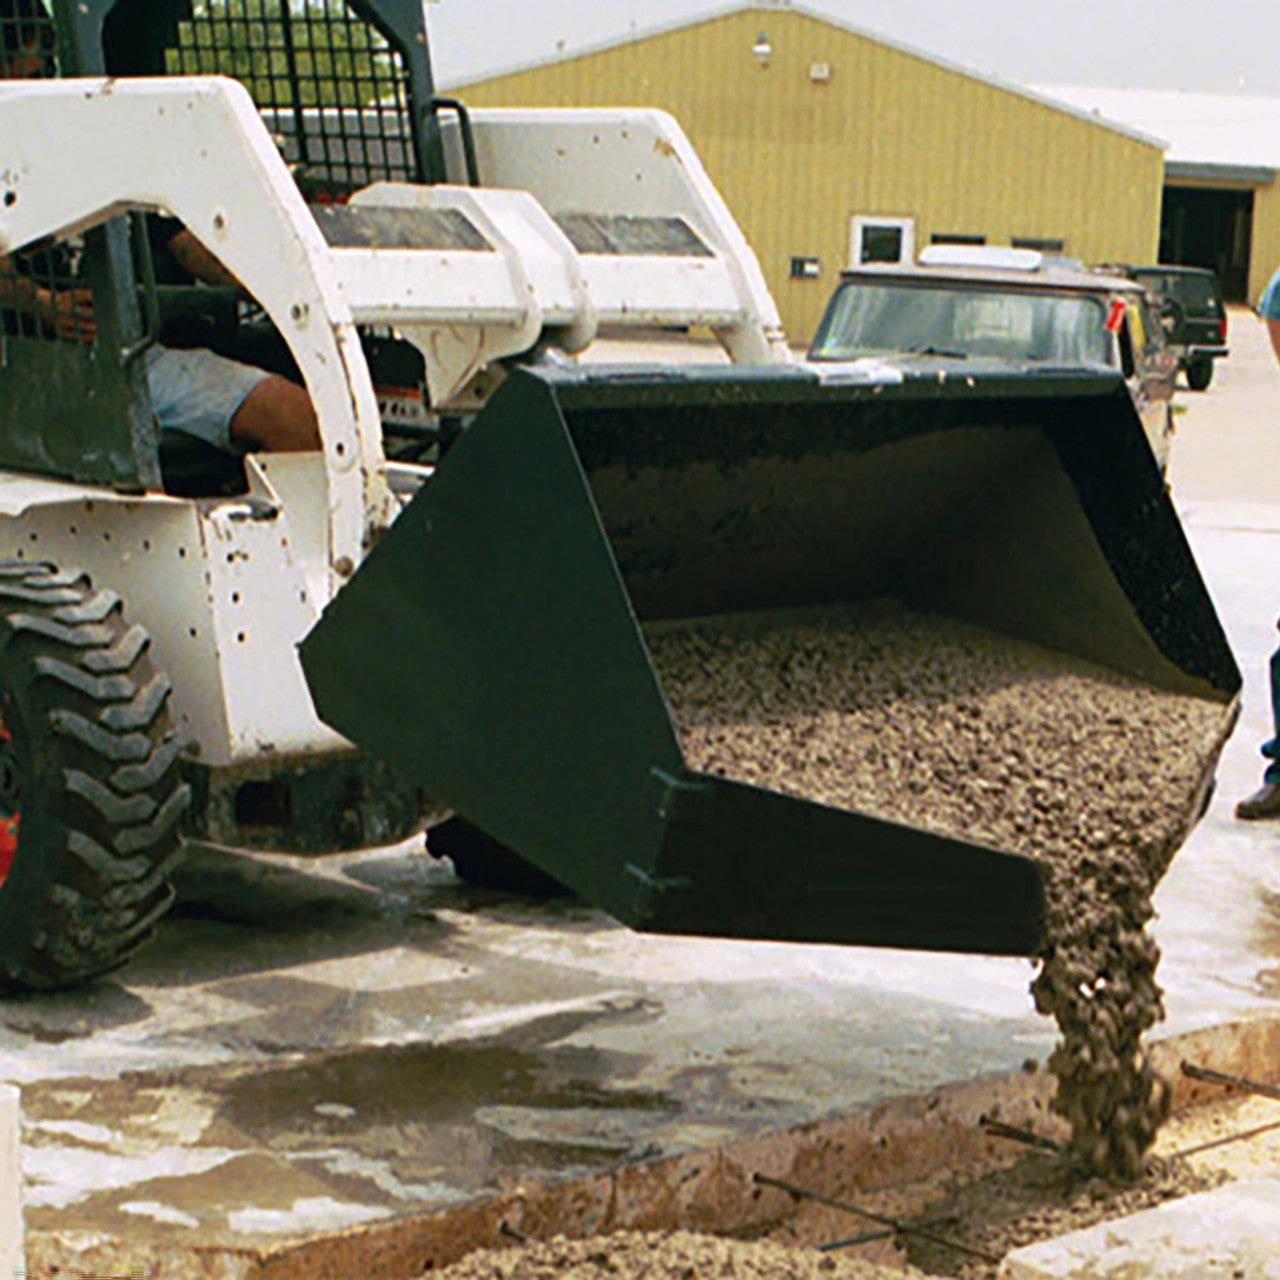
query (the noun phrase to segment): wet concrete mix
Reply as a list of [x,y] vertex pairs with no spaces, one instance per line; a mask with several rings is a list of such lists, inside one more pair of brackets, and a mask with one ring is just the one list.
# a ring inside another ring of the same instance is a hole
[[[976,1179],[957,1177],[953,1182],[900,1193],[901,1204],[876,1204],[908,1228],[900,1233],[870,1230],[864,1220],[851,1236],[850,1217],[820,1204],[802,1204],[795,1215],[760,1239],[733,1239],[684,1230],[623,1231],[575,1240],[564,1237],[507,1244],[477,1251],[432,1276],[434,1280],[672,1280],[891,1280],[926,1280],[940,1276],[960,1280],[997,1280],[1002,1259],[1012,1250],[1220,1185],[1227,1178],[1211,1169],[1198,1170],[1179,1159],[1155,1159],[1142,1182],[1120,1186],[1099,1179],[1065,1180],[1059,1158],[1036,1154]],[[914,1221],[929,1229],[911,1230]]]
[[825,1254],[814,1248],[795,1248],[766,1241],[743,1242],[683,1231],[669,1232],[625,1232],[582,1240],[557,1239],[523,1246],[479,1251],[437,1274],[440,1280],[612,1280],[618,1277],[643,1277],[647,1280],[712,1280],[716,1277],[731,1277],[735,1280],[898,1280],[924,1274],[897,1266],[889,1267],[862,1260]]
[[1047,892],[1046,944],[1032,989],[1037,1009],[1056,1018],[1062,1037],[1048,1064],[1057,1081],[1054,1108],[1070,1126],[1069,1157],[1081,1172],[1125,1181],[1136,1178],[1169,1107],[1168,1088],[1149,1062],[1141,1038],[1164,1014],[1155,974],[1160,952],[1148,930],[1152,892],[1194,819],[1197,802],[1227,730],[1228,710],[1220,703],[1156,689],[1079,660],[953,619],[914,612],[887,600],[857,606],[659,625],[646,635],[690,768],[1033,857],[1045,868]]

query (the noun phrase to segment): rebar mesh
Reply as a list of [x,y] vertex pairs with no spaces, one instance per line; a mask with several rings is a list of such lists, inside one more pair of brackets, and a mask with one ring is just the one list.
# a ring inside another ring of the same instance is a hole
[[410,127],[408,74],[401,55],[374,26],[360,18],[344,0],[206,0],[178,25],[177,41],[166,51],[166,70],[171,74],[224,74],[238,79],[249,91],[273,130],[303,192],[312,201],[341,200],[359,187],[378,180],[416,181],[419,177]]

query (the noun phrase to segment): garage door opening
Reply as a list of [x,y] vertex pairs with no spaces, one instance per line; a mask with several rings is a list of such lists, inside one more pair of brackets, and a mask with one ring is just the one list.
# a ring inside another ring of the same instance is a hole
[[1252,190],[1197,188],[1168,186],[1164,189],[1161,222],[1159,259],[1162,263],[1210,268],[1217,273],[1226,301],[1243,302],[1247,300],[1253,208]]

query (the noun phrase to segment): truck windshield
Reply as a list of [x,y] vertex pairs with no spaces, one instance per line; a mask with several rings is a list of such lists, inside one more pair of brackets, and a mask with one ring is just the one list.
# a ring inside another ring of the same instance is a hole
[[851,280],[842,283],[828,306],[809,354],[813,360],[846,360],[883,353],[994,357],[1071,364],[1106,365],[1112,363],[1103,301],[1073,294],[991,289],[947,284]]

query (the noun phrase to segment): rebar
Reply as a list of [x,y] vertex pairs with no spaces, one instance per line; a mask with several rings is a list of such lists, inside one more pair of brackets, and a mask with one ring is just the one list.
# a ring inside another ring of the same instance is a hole
[[1171,1153],[1171,1158],[1179,1159],[1198,1154],[1208,1150],[1249,1139],[1270,1131],[1280,1129],[1280,1121],[1276,1121],[1234,1134],[1229,1135],[1202,1143]]
[[1038,1134],[1031,1130],[1014,1126],[984,1115],[979,1118],[979,1125],[993,1136],[1014,1140],[1036,1149],[1055,1153],[1061,1150],[1061,1145],[1054,1140]]
[[816,1247],[818,1252],[826,1253],[887,1239],[896,1238],[897,1232],[892,1229],[885,1228],[821,1244]]
[[[898,1232],[890,1227],[884,1229],[867,1232],[858,1235],[824,1243],[816,1246],[818,1252],[832,1252],[837,1250],[897,1237]],[[946,1218],[930,1218],[916,1224],[917,1228],[941,1225],[952,1219]]]
[[1184,1060],[1180,1068],[1183,1075],[1193,1079],[1226,1087],[1237,1088],[1261,1096],[1280,1101],[1280,1087],[1251,1080],[1245,1077],[1233,1075],[1202,1067]]
[[807,1190],[757,1172],[752,1177],[756,1184],[775,1188],[801,1199],[805,1199],[865,1218],[888,1228],[899,1234],[910,1235],[948,1249],[974,1257],[989,1263],[999,1265],[1001,1258],[957,1241],[936,1234],[927,1230],[875,1212]]

